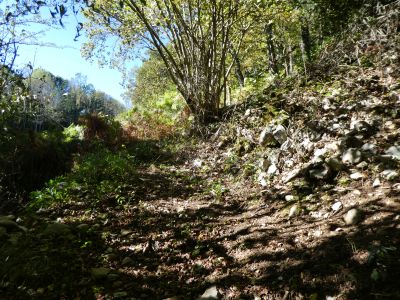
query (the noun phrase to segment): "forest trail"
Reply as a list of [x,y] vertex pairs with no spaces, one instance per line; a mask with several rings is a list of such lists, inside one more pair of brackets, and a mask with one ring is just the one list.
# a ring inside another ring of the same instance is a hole
[[[1,273],[1,299],[198,299],[206,290],[213,299],[324,299],[329,295],[335,299],[359,297],[363,299],[394,297],[399,276],[399,262],[397,254],[399,242],[397,226],[393,221],[399,210],[397,196],[389,189],[381,188],[387,197],[377,197],[365,186],[364,190],[350,188],[336,192],[343,195],[342,201],[356,201],[365,213],[363,224],[347,227],[343,220],[344,210],[331,211],[319,221],[308,214],[289,213],[291,203],[253,187],[239,187],[236,182],[226,183],[237,187],[224,190],[213,183],[220,175],[217,170],[205,170],[196,159],[199,155],[210,155],[214,145],[204,143],[191,152],[140,166],[135,180],[128,179],[133,198],[127,204],[89,207],[83,194],[78,199],[51,209],[39,210],[36,215],[23,217],[17,223],[24,229],[14,231],[12,246],[2,249],[2,256],[7,257]],[[371,271],[383,263],[391,268],[385,271],[393,275],[388,278],[378,278],[379,285],[371,286]]]

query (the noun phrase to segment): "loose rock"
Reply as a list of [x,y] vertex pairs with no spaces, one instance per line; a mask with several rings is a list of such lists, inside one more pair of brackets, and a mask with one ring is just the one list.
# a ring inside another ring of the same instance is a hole
[[351,179],[355,180],[359,180],[365,178],[365,175],[363,173],[357,172],[356,173],[352,173],[350,176]]
[[350,164],[352,165],[361,162],[362,158],[362,154],[360,150],[354,148],[350,148],[345,151],[342,156],[342,162],[346,164]]
[[400,160],[400,146],[393,146],[391,147],[385,151],[386,154],[391,156],[393,159]]
[[287,135],[286,130],[282,125],[278,125],[274,131],[272,132],[273,136],[277,142],[281,145],[287,140]]
[[68,225],[60,223],[50,223],[52,224],[48,224],[45,230],[43,231],[43,235],[50,236],[50,235],[59,236],[66,235],[70,233],[70,228]]
[[344,219],[346,225],[354,225],[358,223],[362,220],[362,213],[359,209],[354,208],[352,209],[351,209],[345,214]]
[[270,143],[274,141],[274,137],[272,133],[272,128],[270,127],[266,127],[261,133],[259,137],[259,143],[260,145],[264,145]]
[[267,173],[267,174],[271,176],[275,175],[278,171],[278,169],[276,165],[274,164],[273,164],[268,168]]
[[342,209],[343,205],[340,201],[336,202],[331,206],[331,209],[335,212],[336,212]]
[[216,286],[212,286],[203,293],[202,296],[199,297],[198,300],[209,300],[220,299],[219,293]]
[[108,274],[110,274],[112,270],[108,268],[102,267],[98,267],[100,268],[92,268],[90,272],[93,278],[96,279],[102,279],[106,278]]
[[289,215],[288,213],[289,218],[290,218],[299,214],[300,213],[300,209],[298,205],[296,204],[292,206],[289,211]]
[[330,169],[326,164],[322,164],[320,167],[309,170],[309,174],[311,178],[319,180],[323,180],[328,178],[330,173]]
[[372,186],[375,188],[379,187],[381,184],[380,180],[378,179],[380,178],[376,178],[373,183]]
[[129,266],[133,264],[133,260],[129,257],[125,257],[122,261],[122,265],[125,266]]

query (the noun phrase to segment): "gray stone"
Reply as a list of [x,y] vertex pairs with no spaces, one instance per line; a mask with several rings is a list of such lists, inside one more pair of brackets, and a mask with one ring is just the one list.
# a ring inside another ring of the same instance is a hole
[[360,150],[354,148],[350,148],[345,151],[342,156],[342,162],[346,164],[356,164],[361,162],[362,158],[362,154]]
[[358,169],[365,170],[367,169],[369,165],[366,161],[363,161],[356,165],[356,166]]
[[391,147],[385,151],[386,154],[391,156],[393,159],[400,160],[400,146],[393,146]]
[[128,296],[128,292],[124,291],[120,291],[118,292],[114,292],[113,295],[114,298],[123,298]]
[[372,135],[373,131],[373,127],[368,123],[365,121],[357,121],[352,124],[351,125],[351,129],[358,133],[360,133],[364,135],[364,136],[368,136]]
[[90,228],[90,225],[86,224],[81,224],[76,227],[79,231],[83,232],[87,232]]
[[298,204],[296,204],[294,205],[290,208],[288,215],[290,219],[291,218],[298,215],[300,212],[300,208]]
[[375,188],[379,187],[381,184],[380,180],[378,179],[380,178],[376,178],[373,183],[372,186]]
[[271,164],[271,163],[268,159],[264,158],[263,157],[260,161],[260,168],[264,171],[268,170],[268,169]]
[[91,276],[95,279],[103,279],[107,278],[107,277],[112,271],[111,269],[103,267],[98,267],[100,268],[92,268],[90,271]]
[[331,109],[331,105],[332,105],[329,98],[325,97],[326,98],[323,98],[322,102],[323,108],[326,112],[327,111]]
[[125,229],[121,229],[121,236],[127,236],[133,233],[131,232],[133,231]]
[[278,125],[273,132],[273,136],[277,142],[281,145],[288,139],[286,130],[282,125]]
[[328,178],[330,174],[330,169],[328,165],[324,164],[323,164],[318,167],[314,168],[313,168],[309,170],[309,174],[310,178],[319,180],[323,180]]
[[200,300],[213,300],[220,299],[220,296],[216,286],[213,286],[209,288],[197,299]]
[[385,180],[392,181],[393,181],[399,178],[399,173],[397,171],[393,170],[384,170],[381,174],[387,179]]
[[59,223],[50,223],[52,224],[48,224],[46,228],[43,232],[43,235],[49,236],[52,235],[56,236],[65,235],[69,234],[71,231],[69,226],[65,224]]
[[261,172],[258,176],[258,181],[260,185],[264,187],[268,185],[266,178],[268,176],[266,172]]
[[285,197],[285,201],[289,202],[293,201],[298,200],[298,197],[297,197],[293,195],[286,195]]
[[122,266],[131,266],[133,264],[133,260],[129,257],[125,257],[122,261]]
[[337,202],[335,202],[331,207],[331,209],[335,212],[336,212],[342,209],[343,208],[343,204],[339,201]]
[[367,143],[363,145],[361,149],[362,151],[369,152],[375,154],[377,153],[377,146],[374,144]]
[[259,137],[259,143],[260,145],[264,145],[269,143],[274,142],[274,137],[272,133],[272,127],[268,126],[262,131]]
[[365,178],[365,175],[364,174],[359,172],[354,172],[356,173],[352,173],[350,176],[351,179],[355,180],[359,180]]
[[358,223],[362,220],[363,216],[362,211],[358,209],[354,208],[352,209],[351,209],[345,214],[344,219],[346,225],[354,225]]
[[271,176],[275,175],[278,171],[278,169],[276,165],[275,164],[271,164],[273,165],[269,166],[268,171],[267,169],[267,174]]
[[302,170],[300,169],[296,169],[294,170],[293,170],[287,174],[287,175],[283,180],[283,181],[285,184],[288,183],[300,175]]
[[334,171],[338,172],[344,169],[345,167],[344,165],[339,159],[335,157],[332,157],[328,159],[327,158],[326,162],[329,167]]
[[5,217],[1,217],[0,220],[0,226],[6,228],[8,230],[17,230],[19,229],[19,225],[15,222]]

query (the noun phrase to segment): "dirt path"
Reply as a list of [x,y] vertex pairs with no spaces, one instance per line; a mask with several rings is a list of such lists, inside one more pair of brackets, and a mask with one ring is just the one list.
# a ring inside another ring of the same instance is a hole
[[[328,211],[312,217],[307,211],[288,219],[289,204],[270,193],[267,197],[258,188],[241,186],[217,195],[210,188],[215,180],[224,174],[196,171],[190,158],[184,163],[171,162],[143,167],[139,170],[139,179],[132,183],[132,198],[129,204],[121,206],[106,205],[89,209],[83,199],[48,210],[40,212],[37,217],[27,217],[23,223],[29,230],[16,236],[16,241],[12,246],[2,249],[1,255],[6,261],[2,269],[0,291],[3,299],[197,299],[207,289],[215,285],[221,299],[392,299],[400,297],[398,283],[400,276],[399,249],[399,195],[388,189],[373,193],[367,189],[354,191],[354,186],[340,192],[341,201],[358,203],[365,211],[365,220],[357,226],[345,226],[343,219],[344,210],[336,213]],[[47,224],[56,221],[68,225],[67,230],[50,232]],[[245,198],[246,190],[251,201]],[[315,199],[316,205],[322,199]]]

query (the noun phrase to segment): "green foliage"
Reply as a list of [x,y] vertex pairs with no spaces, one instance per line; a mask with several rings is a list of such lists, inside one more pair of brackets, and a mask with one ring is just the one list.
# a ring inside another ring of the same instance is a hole
[[169,76],[168,71],[160,57],[154,52],[150,52],[149,57],[140,67],[132,70],[128,78],[127,90],[124,97],[131,102],[133,106],[133,111],[138,113],[147,119],[153,119],[160,123],[160,125],[173,126],[179,121],[180,114],[186,105],[184,100],[174,85]]
[[101,148],[96,151],[85,155],[75,155],[74,165],[71,172],[63,176],[61,176],[49,181],[43,189],[31,193],[31,199],[30,208],[35,209],[53,205],[59,202],[69,201],[79,197],[89,200],[94,205],[102,201],[107,201],[111,200],[115,203],[121,204],[128,200],[127,192],[129,185],[126,183],[135,178],[136,170],[134,157],[125,150],[114,153],[105,148]]
[[84,139],[85,128],[84,127],[79,125],[75,125],[71,124],[71,125],[63,130],[63,134],[65,142],[70,143],[68,142],[77,141],[83,141]]

